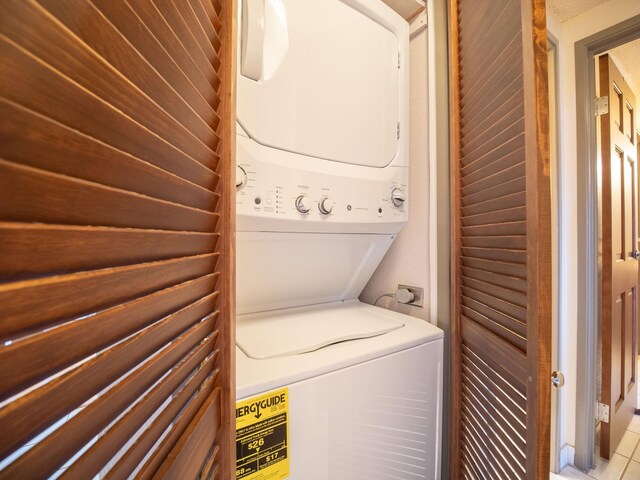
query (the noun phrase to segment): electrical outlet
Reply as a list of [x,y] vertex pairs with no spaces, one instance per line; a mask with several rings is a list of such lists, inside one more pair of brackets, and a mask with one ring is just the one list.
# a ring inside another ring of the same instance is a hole
[[397,289],[406,289],[413,293],[415,298],[413,302],[405,304],[408,305],[415,306],[423,308],[424,296],[424,289],[420,287],[405,285],[399,284]]

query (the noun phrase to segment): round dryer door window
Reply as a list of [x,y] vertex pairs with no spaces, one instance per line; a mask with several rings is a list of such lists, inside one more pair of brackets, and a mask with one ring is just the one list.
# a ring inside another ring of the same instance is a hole
[[400,66],[398,33],[407,28],[404,21],[379,0],[242,0],[241,5],[240,39],[238,70],[238,121],[254,141],[266,146],[323,159],[365,166],[384,167],[392,161],[398,152],[398,133],[400,114]]

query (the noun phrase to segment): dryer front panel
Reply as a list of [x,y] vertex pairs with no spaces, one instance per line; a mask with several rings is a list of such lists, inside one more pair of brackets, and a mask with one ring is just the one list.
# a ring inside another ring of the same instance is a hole
[[406,62],[403,56],[408,36],[406,22],[382,2],[362,0],[242,0],[240,50],[238,65],[238,121],[253,140],[265,146],[331,161],[381,168],[390,164],[399,153],[406,79]]

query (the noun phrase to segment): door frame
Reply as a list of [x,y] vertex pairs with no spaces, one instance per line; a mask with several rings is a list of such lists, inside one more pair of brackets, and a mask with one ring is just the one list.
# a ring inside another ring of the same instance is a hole
[[[550,144],[550,166],[552,223],[551,234],[552,256],[552,347],[551,366],[552,370],[563,371],[562,359],[560,345],[561,331],[559,304],[558,286],[560,282],[561,271],[559,267],[562,254],[560,247],[562,243],[560,226],[562,221],[560,178],[561,151],[559,142],[560,136],[560,108],[559,55],[560,41],[547,29],[547,51],[553,58],[548,64],[548,71],[553,73],[553,86],[549,83],[550,113],[549,117],[550,127],[552,123],[552,114],[555,127],[550,134],[550,139],[555,135],[555,142]],[[560,390],[552,387],[551,394],[550,463],[552,472],[559,473],[561,460],[561,427],[563,423],[562,398]]]
[[601,259],[599,240],[600,211],[598,207],[600,192],[597,175],[598,154],[597,149],[596,119],[593,107],[596,89],[594,59],[599,54],[640,37],[640,14],[610,27],[575,43],[576,112],[577,159],[584,159],[584,168],[577,168],[577,227],[579,240],[577,246],[577,258],[585,261],[577,261],[577,298],[586,301],[578,301],[577,310],[578,323],[577,334],[577,364],[583,367],[576,372],[576,421],[574,466],[586,471],[594,465],[595,449],[595,427],[597,392],[597,361],[600,299]]

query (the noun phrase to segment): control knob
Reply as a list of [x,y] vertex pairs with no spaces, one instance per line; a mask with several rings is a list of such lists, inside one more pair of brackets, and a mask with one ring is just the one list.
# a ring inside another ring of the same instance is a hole
[[236,186],[237,190],[241,189],[246,185],[247,181],[247,176],[246,172],[241,166],[237,166],[236,169]]
[[318,204],[318,208],[321,214],[327,215],[331,213],[334,207],[334,201],[331,199],[327,197],[323,197],[319,202]]
[[391,193],[391,198],[392,204],[396,207],[401,207],[404,203],[406,200],[406,195],[404,191],[400,188],[394,188]]
[[312,200],[307,196],[305,195],[301,195],[299,196],[298,196],[295,202],[296,209],[301,213],[305,214],[309,212],[312,208],[313,202],[312,204]]

